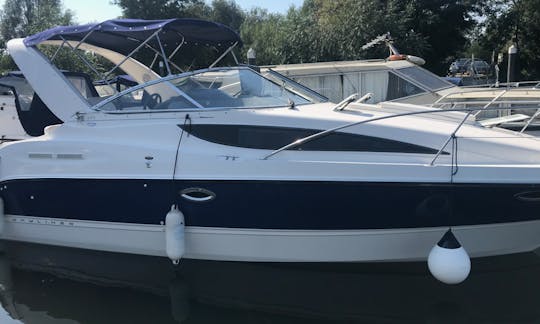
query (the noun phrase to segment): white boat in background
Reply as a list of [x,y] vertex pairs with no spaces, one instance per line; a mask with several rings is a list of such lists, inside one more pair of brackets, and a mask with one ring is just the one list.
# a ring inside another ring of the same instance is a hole
[[[13,71],[0,76],[0,99],[1,103],[0,116],[0,142],[14,141],[44,135],[44,128],[50,125],[62,123],[49,109],[34,90],[20,71]],[[88,75],[84,73],[62,71],[64,75],[71,83],[85,98],[94,97],[98,95]]]
[[19,120],[19,116],[17,112],[17,102],[22,100],[18,99],[14,93],[14,88],[8,85],[3,84],[2,81],[6,77],[2,77],[0,80],[0,143],[23,139],[30,137],[23,128]]
[[[473,111],[448,111],[401,103],[363,104],[347,101],[335,105],[316,93],[274,73],[266,77],[247,67],[217,67],[175,74],[174,58],[186,43],[215,47],[224,55],[234,55],[233,48],[242,42],[236,33],[222,25],[194,19],[112,20],[97,24],[58,27],[23,39],[9,40],[7,48],[28,82],[60,123],[46,127],[43,136],[0,145],[0,196],[4,202],[2,239],[135,254],[166,256],[166,214],[176,204],[185,216],[185,258],[244,261],[315,262],[346,261],[406,261],[426,259],[430,249],[450,226],[472,257],[530,251],[540,246],[540,217],[537,212],[540,201],[540,143],[537,138],[497,128],[486,128],[472,118]],[[106,98],[82,92],[38,50],[41,44],[91,51],[108,59],[116,66],[102,80],[119,68],[139,84]],[[143,48],[156,55],[148,66],[132,57]],[[163,61],[168,75],[162,77],[151,69],[158,59]]]
[[333,102],[338,102],[357,92],[362,95],[368,93],[373,94],[369,103],[376,103],[386,101],[406,101],[410,103],[421,104],[432,103],[442,96],[440,93],[450,92],[461,88],[438,76],[400,55],[397,59],[379,59],[293,64],[263,66],[262,70],[273,70],[320,93],[329,98]]
[[540,114],[540,81],[532,81],[486,84],[488,85],[458,86],[421,67],[425,61],[417,57],[400,54],[392,44],[392,39],[387,35],[383,35],[363,47],[366,49],[378,43],[384,42],[389,48],[389,57],[383,59],[275,65],[263,67],[263,71],[270,70],[280,73],[324,95],[334,102],[339,102],[352,95],[364,96],[369,93],[369,103],[377,103],[386,101],[415,104],[446,109],[467,108],[484,110],[474,114],[478,120],[491,119],[485,123],[524,132],[537,133],[540,128],[537,118]]
[[475,117],[480,120],[496,120],[498,125],[505,128],[536,135],[539,135],[540,124],[537,117],[540,116],[540,87],[534,83],[527,83],[522,86],[511,85],[491,88],[487,87],[481,88],[465,88],[460,91],[449,92],[443,95],[429,106],[443,109],[469,108],[479,110],[475,113]]

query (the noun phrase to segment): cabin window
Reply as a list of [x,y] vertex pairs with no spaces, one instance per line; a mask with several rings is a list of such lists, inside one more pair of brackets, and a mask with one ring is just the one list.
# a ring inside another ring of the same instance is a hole
[[5,95],[9,96],[14,95],[12,89],[8,87],[2,86],[0,84],[0,95],[7,96]]
[[387,93],[386,100],[391,100],[409,96],[425,92],[423,90],[410,82],[400,77],[393,73],[389,73],[388,84],[388,88]]
[[403,74],[407,77],[421,84],[425,88],[434,91],[444,88],[448,88],[454,86],[454,85],[448,82],[434,74],[418,66],[413,66],[409,67],[403,68],[397,70],[398,72]]
[[[204,140],[224,145],[256,149],[276,150],[299,139],[315,134],[322,130],[265,126],[239,125],[222,125],[200,124],[198,125],[180,125],[181,128],[192,135]],[[293,148],[291,150],[320,151],[354,151],[377,152],[409,153],[424,154],[436,154],[438,150],[427,147],[417,145],[399,141],[375,137],[339,132],[335,132]]]
[[297,82],[327,97],[333,102],[337,103],[350,95],[356,93],[364,94],[369,93],[373,93],[372,101],[377,102],[384,101],[387,93],[389,73],[386,69],[382,71],[352,72],[337,74],[331,74],[315,73],[307,75],[295,76],[290,77]]

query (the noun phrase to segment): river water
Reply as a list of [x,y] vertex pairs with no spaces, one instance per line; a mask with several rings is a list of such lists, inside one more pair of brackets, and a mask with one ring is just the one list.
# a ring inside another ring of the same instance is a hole
[[450,286],[440,283],[430,276],[425,263],[315,264],[245,263],[183,260],[179,266],[173,266],[168,259],[7,242],[2,242],[3,253],[0,257],[0,323],[72,324],[77,323],[353,323],[540,323],[540,257],[533,253],[487,258],[473,259],[471,275],[463,284]]

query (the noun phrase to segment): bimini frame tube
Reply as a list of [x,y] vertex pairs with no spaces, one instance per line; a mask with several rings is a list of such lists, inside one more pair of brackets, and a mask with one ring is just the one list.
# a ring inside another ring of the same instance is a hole
[[150,36],[133,50],[123,59],[109,71],[104,75],[104,78],[108,77],[111,73],[119,67],[125,62],[129,59],[138,51],[144,46],[163,29],[159,29]]
[[[64,45],[64,44],[68,43],[68,44],[74,53],[79,48],[81,44],[83,44],[88,37],[93,33],[95,29],[92,29],[79,41],[75,47],[71,46],[67,40],[63,37],[62,36],[60,37],[63,41],[62,43],[55,52],[53,56],[50,61],[53,62],[55,58],[61,49]],[[79,56],[85,63],[89,64],[85,59]]]
[[156,34],[155,36],[158,42],[163,60],[167,70],[167,74],[170,75],[172,74],[169,64],[169,61],[165,53],[163,46],[159,37],[159,34]]
[[[153,60],[150,66],[151,69],[158,57],[163,56],[163,54],[158,51],[154,48],[150,46],[147,44],[145,44],[145,47],[153,51],[156,55]],[[183,73],[184,71],[170,60],[166,59],[168,62],[168,64],[172,66],[178,70]]]
[[99,73],[92,64],[78,52],[77,53],[77,48],[81,45],[80,41],[77,45],[78,46],[73,47],[65,38],[61,37],[61,38],[63,41],[62,45],[63,44],[67,44],[70,48],[83,62],[86,65],[98,76],[102,77],[101,73]]
[[[82,40],[78,42],[76,46],[74,46],[68,41],[63,37],[60,37],[63,41],[61,45],[60,45],[53,58],[54,60],[54,58],[58,52],[64,45],[65,44],[67,44],[74,54],[82,60],[85,65],[89,68],[100,78],[104,80],[108,87],[109,87],[114,90],[116,90],[108,81],[85,57],[80,54],[77,50],[81,45],[82,43],[94,30],[91,30]],[[52,63],[52,58],[51,61]]]
[[[90,30],[84,36],[76,45],[73,45],[67,40],[64,37],[60,36],[62,42],[50,61],[53,61],[63,46],[67,43],[70,48],[97,76],[106,81],[106,83],[110,86],[109,82],[107,82],[107,78],[117,69],[128,60],[137,52],[144,47],[148,48],[156,54],[153,59],[149,69],[151,69],[159,57],[162,58],[169,76],[173,74],[172,71],[171,66],[184,74],[184,70],[172,62],[172,58],[177,54],[180,49],[185,43],[185,36],[178,32],[177,33],[181,38],[179,45],[177,45],[168,57],[159,35],[163,31],[163,27],[158,29],[142,42],[111,69],[102,75],[88,60],[78,53],[77,50],[100,25],[97,25]],[[236,41],[213,62],[209,67],[210,68],[214,67],[219,62],[236,47],[239,41]],[[149,43],[154,37],[159,45],[159,50],[149,45]],[[239,63],[236,57],[232,52],[235,62]]]
[[239,42],[235,42],[234,44],[230,46],[227,50],[210,65],[209,68],[212,68],[220,61],[230,52],[235,48],[238,43]]
[[67,41],[64,39],[61,44],[57,49],[51,58],[50,61],[52,63],[58,54],[61,49],[62,49],[64,45]]
[[185,38],[182,34],[178,33],[177,33],[182,39],[180,43],[173,51],[169,56],[167,59],[168,59],[169,63],[181,73],[184,73],[185,71],[175,64],[174,63],[172,60],[172,59],[180,49],[183,45],[185,42]]
[[182,37],[182,39],[179,45],[173,51],[169,56],[168,59],[171,60],[174,56],[178,52],[185,42],[185,37],[179,33],[177,33],[178,35]]

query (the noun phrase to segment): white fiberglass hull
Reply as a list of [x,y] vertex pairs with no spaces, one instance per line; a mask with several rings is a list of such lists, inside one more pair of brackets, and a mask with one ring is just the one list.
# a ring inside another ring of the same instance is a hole
[[[185,232],[186,252],[184,258],[214,260],[276,262],[367,262],[390,261],[412,261],[425,260],[431,248],[441,237],[447,229],[442,227],[380,230],[280,230],[238,229],[187,227]],[[154,225],[114,224],[107,222],[50,219],[22,216],[6,215],[2,239],[114,252],[161,256],[166,256],[164,226]],[[521,222],[454,227],[453,232],[472,257],[480,257],[532,251],[540,246],[540,220]]]

